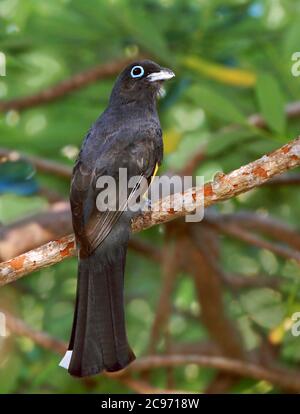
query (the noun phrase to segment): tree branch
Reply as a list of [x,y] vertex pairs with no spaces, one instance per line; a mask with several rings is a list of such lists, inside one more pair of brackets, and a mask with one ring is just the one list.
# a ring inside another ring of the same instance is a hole
[[66,258],[75,255],[75,243],[73,234],[71,234],[58,240],[50,242],[36,249],[30,251],[0,264],[0,286],[14,281],[27,274],[44,267],[50,266],[61,261]]
[[[186,215],[197,208],[207,207],[221,201],[229,199],[240,194],[248,191],[263,184],[276,175],[280,174],[290,169],[300,166],[300,138],[297,138],[280,148],[266,155],[227,174],[217,174],[213,181],[207,183],[202,187],[195,187],[191,188],[184,193],[178,193],[162,199],[154,205],[152,210],[137,217],[132,224],[132,228],[134,232],[140,231],[158,224],[161,224]],[[204,192],[204,204],[201,196]]]
[[[202,222],[200,225],[191,226],[187,226],[183,224],[189,236],[186,241],[187,244],[185,249],[187,257],[187,263],[191,275],[193,275],[195,287],[195,293],[199,303],[201,311],[199,316],[210,336],[219,347],[223,356],[231,358],[244,359],[245,355],[241,336],[233,321],[228,318],[224,304],[223,298],[221,270],[218,265],[220,257],[217,233]],[[234,384],[240,380],[238,376],[223,372],[219,372],[212,380],[205,389],[205,393],[211,394],[218,393],[224,393],[231,389]]]
[[62,178],[70,179],[72,172],[72,168],[64,164],[38,157],[29,155],[20,154],[19,152],[5,148],[0,148],[0,163],[8,161],[15,161],[20,159],[28,162],[34,166],[38,170],[42,172],[51,173],[58,176]]
[[292,247],[300,251],[300,232],[294,229],[290,226],[274,217],[264,215],[248,211],[238,211],[240,212],[220,215],[213,213],[206,214],[205,218],[214,222],[219,222],[227,224],[230,223],[237,224],[242,227],[260,232],[273,239],[283,242]]
[[[59,238],[64,237],[72,231],[72,223],[71,218],[70,205],[68,201],[65,201],[52,204],[48,210],[18,220],[6,226],[0,227],[0,261],[4,261],[9,260],[30,250],[37,248],[43,244]],[[157,247],[139,237],[132,237],[129,242],[129,248],[139,254],[158,263],[161,263],[161,252]]]
[[205,367],[217,369],[234,374],[259,380],[265,380],[281,388],[289,389],[291,391],[296,392],[300,392],[300,375],[295,372],[274,368],[264,367],[254,363],[220,356],[192,355],[151,355],[146,357],[141,358],[133,363],[125,372],[137,372],[151,369],[169,367],[176,367],[188,364],[194,364]]
[[[258,380],[265,380],[279,387],[295,392],[300,392],[300,375],[294,371],[288,370],[284,368],[266,367],[261,366],[255,363],[232,359],[220,356],[204,355],[178,355],[172,354],[170,355],[150,355],[139,359],[135,361],[125,370],[111,374],[105,373],[104,375],[111,378],[122,381],[125,379],[124,383],[125,385],[129,374],[144,371],[167,367],[175,367],[192,364],[215,369]],[[7,326],[10,330],[18,335],[25,336],[29,338],[38,345],[59,354],[63,354],[64,351],[62,347],[66,348],[67,345],[43,332],[37,331],[29,327],[22,321],[5,311],[0,309],[6,316]],[[131,384],[129,380],[127,384],[130,388]],[[138,390],[143,392],[141,388]]]
[[232,321],[227,317],[223,299],[220,270],[217,264],[218,258],[218,252],[215,252],[218,247],[214,232],[210,231],[208,226],[204,225],[190,228],[192,236],[187,242],[186,250],[187,252],[187,260],[189,264],[189,269],[194,278],[195,288],[195,293],[198,299],[201,311],[200,317],[208,331],[210,336],[218,345],[222,351],[223,355],[233,358],[244,359],[244,354],[243,343],[238,330]]
[[[25,322],[6,311],[0,308],[0,312],[3,312],[5,315],[7,328],[12,332],[17,335],[26,337],[32,340],[36,345],[61,355],[64,355],[67,345],[66,343],[51,336],[45,332],[36,330],[28,326]],[[156,393],[163,394],[172,394],[189,393],[188,391],[184,390],[165,389],[153,387],[147,382],[131,378],[128,374],[112,373],[105,373],[103,374],[109,378],[113,378],[129,388],[139,393],[156,394]]]
[[160,295],[156,306],[155,317],[153,321],[151,329],[148,349],[149,353],[155,353],[157,344],[159,341],[161,332],[165,329],[172,309],[170,300],[176,279],[178,268],[178,257],[180,253],[178,244],[170,243],[165,243],[163,248],[162,273],[162,284],[160,290]]
[[281,176],[275,177],[264,184],[266,186],[294,186],[292,185],[299,186],[300,184],[300,174],[298,173],[288,173]]
[[[189,214],[197,208],[207,207],[221,201],[229,199],[263,184],[276,175],[300,165],[300,137],[255,161],[241,167],[227,174],[218,174],[213,181],[207,183],[202,187],[194,187],[187,190],[184,194],[178,193],[164,198],[155,203],[152,209],[143,213],[135,218],[132,224],[132,229],[134,233],[151,227],[155,225],[161,224]],[[0,286],[18,279],[23,276],[33,271],[56,263],[74,254],[74,238],[72,234],[61,239],[49,243],[15,258],[0,264]],[[204,193],[204,202],[202,196]]]

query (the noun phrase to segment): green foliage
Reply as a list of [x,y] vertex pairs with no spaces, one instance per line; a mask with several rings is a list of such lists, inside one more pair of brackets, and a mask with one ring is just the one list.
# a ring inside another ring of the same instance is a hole
[[[183,167],[199,148],[204,148],[206,157],[196,172],[208,180],[218,171],[230,171],[270,151],[299,133],[300,120],[287,120],[284,111],[285,104],[299,98],[299,79],[291,75],[291,54],[299,49],[300,7],[294,0],[279,0],[275,2],[242,0],[131,0],[47,0],[1,0],[0,5],[0,51],[5,52],[7,59],[6,77],[0,77],[0,100],[7,100],[31,95],[95,65],[127,57],[135,59],[139,53],[175,70],[176,78],[167,88],[167,96],[158,104],[168,151],[162,169],[174,171]],[[285,281],[277,291],[267,288],[258,288],[239,291],[223,289],[226,312],[235,321],[247,349],[255,350],[260,346],[260,334],[276,339],[281,348],[281,361],[292,364],[300,361],[300,339],[292,336],[284,327],[294,311],[300,310],[299,265],[241,242],[223,237],[220,242],[220,265],[227,273],[240,273],[246,277],[257,274],[278,275]],[[61,162],[71,166],[87,130],[105,107],[114,81],[112,77],[95,83],[52,102],[22,111],[12,110],[0,114],[0,146]],[[71,327],[76,280],[76,259],[72,259],[35,273],[0,290],[0,307],[6,305],[33,327],[67,341]],[[58,368],[59,356],[38,347],[30,339],[11,336],[0,344],[0,392],[30,393],[131,392],[112,379],[99,378],[92,390],[86,383],[69,377],[64,370]],[[126,271],[126,312],[129,338],[137,355],[147,354],[150,333],[161,288],[162,272],[157,264],[130,251]],[[177,345],[210,339],[209,333],[201,319],[201,311],[190,274],[180,275],[172,296],[173,310],[168,326],[169,336]],[[299,229],[300,193],[292,187],[258,189],[216,206],[217,212],[228,213],[245,209],[275,216]],[[48,207],[48,201],[40,195],[24,196],[13,194],[0,195],[0,222],[5,224]],[[190,365],[173,370],[178,389],[203,391],[215,375],[212,370]],[[68,197],[69,181],[30,170],[39,185],[56,191],[64,198]],[[242,380],[232,389],[236,392],[271,392],[273,387],[257,381]],[[158,227],[139,235],[160,249],[164,242],[164,234]],[[247,125],[247,116],[261,112],[269,129],[261,130]],[[165,387],[165,370],[159,369],[152,374],[151,381],[157,387]],[[158,352],[165,350],[166,344],[163,338],[158,345]]]
[[276,132],[280,134],[284,134],[286,125],[286,119],[284,109],[284,97],[281,92],[278,84],[276,79],[271,75],[262,73],[258,78],[256,88],[256,92],[259,105],[260,111],[265,118],[269,126]]
[[282,321],[284,316],[284,307],[281,300],[279,293],[271,290],[272,289],[263,288],[265,289],[254,289],[245,294],[241,295],[241,304],[244,309],[251,319],[260,326],[269,329],[274,328],[279,325]]

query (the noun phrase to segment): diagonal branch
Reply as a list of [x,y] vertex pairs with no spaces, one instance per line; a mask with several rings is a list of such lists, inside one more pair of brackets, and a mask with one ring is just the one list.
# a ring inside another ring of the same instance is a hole
[[49,209],[27,217],[18,220],[5,226],[0,227],[0,261],[8,260],[22,254],[29,250],[36,248],[52,240],[63,237],[72,232],[72,226],[70,206],[69,201],[53,203],[49,208]]
[[49,335],[48,333],[36,330],[27,325],[25,322],[6,311],[0,308],[0,312],[4,312],[5,316],[6,325],[9,330],[15,334],[20,336],[24,336],[31,339],[34,343],[40,346],[45,349],[50,350],[59,354],[64,355],[67,345],[66,343]]
[[[28,251],[37,248],[42,245],[51,241],[68,235],[72,230],[72,224],[70,206],[69,201],[63,201],[52,204],[48,210],[23,218],[5,226],[0,227],[0,261],[5,261],[11,259]],[[161,263],[161,251],[155,246],[139,237],[132,237],[129,242],[130,249],[150,260]]]
[[269,287],[273,289],[278,289],[283,279],[278,276],[271,276],[263,274],[248,275],[228,273],[229,272],[222,272],[221,277],[225,284],[233,290],[257,287]]
[[[212,205],[218,202],[227,200],[240,194],[248,191],[263,184],[273,177],[290,169],[300,166],[300,136],[294,140],[274,151],[261,157],[255,161],[245,165],[227,174],[217,174],[212,181],[205,184],[204,187],[193,187],[183,193],[177,193],[159,200],[153,207],[151,211],[146,212],[135,219],[132,225],[133,232],[135,232],[185,216],[198,209]],[[204,193],[204,203],[202,196]]]
[[[212,181],[205,184],[204,187],[194,187],[189,189],[183,193],[178,193],[164,198],[155,203],[152,209],[141,214],[135,218],[132,224],[132,229],[134,233],[151,227],[155,225],[161,224],[189,214],[196,209],[200,209],[231,198],[248,191],[263,184],[273,177],[287,170],[300,166],[300,137],[255,161],[241,167],[227,174],[218,174]],[[49,243],[15,258],[0,264],[0,286],[18,279],[23,276],[31,272],[44,267],[52,265],[74,254],[74,238],[72,234],[61,239]]]
[[101,79],[106,79],[119,73],[123,68],[125,66],[133,60],[131,59],[120,59],[115,61],[99,65],[79,73],[69,78],[34,95],[27,96],[6,101],[0,102],[0,111],[7,111],[12,109],[17,110],[23,110],[47,103],[53,101],[94,82]]
[[[295,102],[288,103],[285,107],[285,113],[287,117],[287,118],[292,119],[298,118],[300,115],[300,101],[293,101]],[[262,115],[258,114],[253,114],[248,117],[248,122],[249,124],[259,128],[266,128],[267,124],[265,120]]]

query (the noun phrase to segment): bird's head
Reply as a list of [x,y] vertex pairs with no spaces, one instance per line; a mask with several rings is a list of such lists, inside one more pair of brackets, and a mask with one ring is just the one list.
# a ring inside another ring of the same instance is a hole
[[144,99],[153,100],[161,91],[163,82],[176,76],[172,70],[162,67],[154,62],[149,60],[142,60],[130,64],[121,72],[112,91],[111,100],[117,100],[126,103],[134,101],[142,102]]

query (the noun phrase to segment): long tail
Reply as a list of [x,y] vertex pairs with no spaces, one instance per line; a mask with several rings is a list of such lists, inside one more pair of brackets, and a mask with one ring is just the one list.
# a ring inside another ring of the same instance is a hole
[[122,245],[113,243],[113,245],[105,240],[90,256],[79,260],[76,304],[72,331],[69,348],[60,365],[68,369],[69,374],[80,377],[95,375],[103,370],[110,371],[117,371],[127,366],[135,357],[128,344],[125,326],[123,289],[124,285],[124,273],[127,247],[127,243]]

